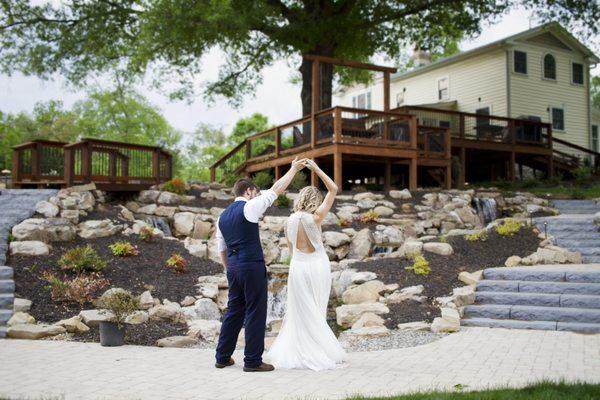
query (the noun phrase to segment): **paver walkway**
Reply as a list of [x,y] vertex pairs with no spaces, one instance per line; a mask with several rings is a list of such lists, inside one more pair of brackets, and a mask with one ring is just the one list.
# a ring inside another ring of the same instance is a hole
[[[438,388],[449,390],[456,384],[468,385],[468,390],[501,386],[521,386],[544,379],[560,379],[600,383],[600,335],[585,335],[569,332],[512,330],[481,328],[466,328],[436,342],[413,348],[350,354],[348,367],[342,369],[320,372],[293,370],[278,370],[272,373],[244,373],[239,365],[219,371],[213,367],[213,350],[160,348],[135,346],[103,348],[99,344],[51,341],[0,340],[0,394],[10,398],[64,395],[64,399],[162,399],[338,399],[355,394],[384,395]],[[233,358],[239,363],[243,357],[236,353]]]

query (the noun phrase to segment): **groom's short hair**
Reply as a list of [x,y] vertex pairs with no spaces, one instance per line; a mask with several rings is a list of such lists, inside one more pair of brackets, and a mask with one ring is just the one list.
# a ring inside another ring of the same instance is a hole
[[251,180],[247,178],[243,178],[236,181],[233,187],[233,192],[236,197],[238,197],[243,196],[245,192],[249,189],[259,189],[255,183]]

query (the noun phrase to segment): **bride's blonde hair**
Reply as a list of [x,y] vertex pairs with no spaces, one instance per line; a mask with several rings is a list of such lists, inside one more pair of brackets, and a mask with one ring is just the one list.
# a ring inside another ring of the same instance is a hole
[[314,213],[323,201],[323,197],[320,191],[316,187],[312,186],[306,186],[300,190],[297,200],[294,206],[294,212],[301,211],[310,213]]

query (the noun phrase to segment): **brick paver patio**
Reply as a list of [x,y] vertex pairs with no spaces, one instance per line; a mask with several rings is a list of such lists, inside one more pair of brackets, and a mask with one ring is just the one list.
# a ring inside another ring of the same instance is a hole
[[467,385],[467,390],[503,386],[521,386],[543,379],[592,382],[600,383],[600,335],[585,335],[568,332],[467,328],[431,344],[412,348],[364,353],[351,353],[347,368],[323,372],[284,370],[261,374],[243,373],[239,364],[243,358],[239,353],[234,356],[239,365],[221,370],[213,368],[213,351],[207,350],[127,346],[116,348],[103,348],[99,344],[52,341],[0,340],[0,394],[12,398],[37,398],[41,396],[62,395],[66,399],[178,399],[336,399],[355,394],[382,395],[432,389],[450,389],[457,384]]

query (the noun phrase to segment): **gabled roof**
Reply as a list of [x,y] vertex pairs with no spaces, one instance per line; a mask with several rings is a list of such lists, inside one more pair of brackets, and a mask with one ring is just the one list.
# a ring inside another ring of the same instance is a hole
[[404,73],[392,74],[391,80],[403,79],[421,74],[468,58],[477,55],[512,44],[516,41],[522,41],[546,32],[550,32],[554,35],[567,46],[582,53],[593,63],[599,63],[600,59],[595,53],[582,43],[559,24],[556,22],[550,22],[528,30],[485,45],[444,58]]

